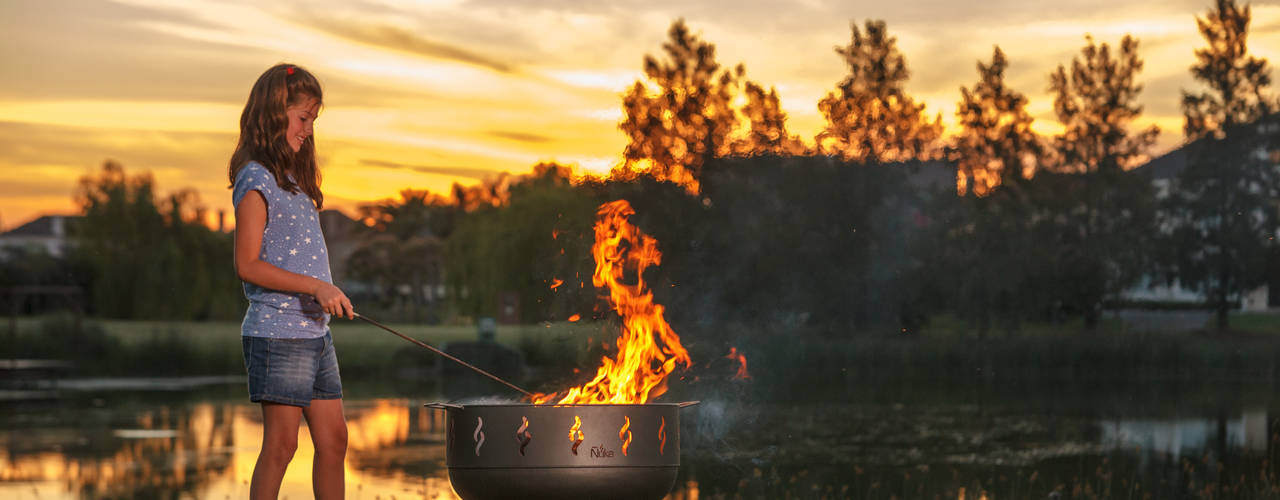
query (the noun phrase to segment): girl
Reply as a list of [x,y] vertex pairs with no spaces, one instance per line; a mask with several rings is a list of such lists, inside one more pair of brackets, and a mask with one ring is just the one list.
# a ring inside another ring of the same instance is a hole
[[240,137],[229,167],[235,210],[235,266],[249,304],[242,326],[242,342],[251,401],[262,404],[263,440],[250,485],[250,498],[276,498],[286,469],[296,449],[300,417],[306,417],[315,449],[312,487],[316,498],[341,498],[344,494],[344,461],[347,439],[338,366],[328,324],[331,314],[353,318],[352,304],[331,281],[328,257],[317,213],[323,202],[311,128],[322,102],[321,88],[315,77],[300,67],[282,63],[265,71],[254,84],[240,120]]

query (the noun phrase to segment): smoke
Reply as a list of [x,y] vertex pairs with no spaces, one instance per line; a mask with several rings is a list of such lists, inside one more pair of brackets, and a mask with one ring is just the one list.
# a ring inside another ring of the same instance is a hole
[[477,396],[460,398],[449,401],[450,404],[465,405],[495,405],[522,404],[522,401],[504,396],[491,395],[487,396]]
[[774,446],[770,446],[766,449],[760,449],[759,440],[750,441],[750,433],[742,430],[755,428],[759,418],[760,408],[754,403],[738,398],[718,396],[710,399],[704,399],[698,404],[681,410],[681,427],[682,451],[692,456],[707,457],[724,464],[740,463],[738,459],[745,454],[754,457],[753,461],[772,455]]

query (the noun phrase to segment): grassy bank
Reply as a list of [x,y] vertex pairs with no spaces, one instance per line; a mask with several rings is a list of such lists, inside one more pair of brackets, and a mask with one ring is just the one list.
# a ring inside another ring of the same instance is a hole
[[[1236,319],[1241,328],[1229,335],[1198,333],[1132,333],[1108,324],[1096,332],[1085,332],[1077,325],[1031,325],[1015,336],[993,335],[981,340],[948,329],[945,322],[922,334],[826,336],[800,331],[783,332],[740,329],[731,342],[747,356],[752,377],[748,384],[717,386],[733,369],[723,361],[720,343],[707,341],[693,329],[682,333],[696,364],[684,381],[701,391],[742,390],[764,398],[788,393],[799,399],[851,396],[874,399],[898,390],[937,390],[939,396],[964,394],[976,386],[1035,387],[1051,383],[1056,390],[1046,398],[1070,398],[1074,388],[1171,384],[1280,383],[1280,319],[1274,316],[1244,315]],[[1,343],[0,358],[64,359],[74,362],[73,376],[161,376],[243,374],[238,322],[159,322],[86,320],[78,333],[66,317],[19,319],[17,334]],[[601,340],[611,343],[617,334],[614,324],[604,322],[498,326],[496,342],[519,351],[530,368],[529,388],[536,390],[549,381],[559,384],[594,371],[602,351]],[[332,325],[344,376],[352,381],[421,381],[435,377],[441,357],[366,323],[341,320]],[[477,338],[470,327],[392,324],[392,329],[437,346]]]
[[[239,322],[196,322],[85,320],[77,331],[70,317],[18,318],[16,335],[0,329],[0,359],[61,359],[75,362],[74,373],[81,376],[159,376],[233,374],[243,373]],[[375,376],[393,374],[406,368],[433,368],[441,359],[429,351],[364,322],[337,320],[331,326],[344,374]],[[497,327],[496,342],[521,352],[528,364],[543,367],[571,367],[585,362],[592,349],[606,333],[606,324],[563,323],[538,325],[501,325]],[[401,333],[438,347],[453,342],[477,340],[476,330],[470,327],[393,324],[387,326]]]

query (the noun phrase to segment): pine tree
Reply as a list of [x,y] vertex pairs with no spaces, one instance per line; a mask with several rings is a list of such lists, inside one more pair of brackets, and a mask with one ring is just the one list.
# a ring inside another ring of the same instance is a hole
[[1127,35],[1121,40],[1118,53],[1113,55],[1108,43],[1097,44],[1087,35],[1087,44],[1072,61],[1070,72],[1061,64],[1050,76],[1055,112],[1065,131],[1054,138],[1055,170],[1062,174],[1048,194],[1053,214],[1038,221],[1053,238],[1050,248],[1062,276],[1053,280],[1064,307],[1083,313],[1086,327],[1096,328],[1104,299],[1117,295],[1140,277],[1152,221],[1154,192],[1148,179],[1124,170],[1145,159],[1160,130],[1154,126],[1134,132],[1132,124],[1143,112],[1136,100],[1143,87],[1135,81],[1144,64],[1137,54],[1138,41]]
[[896,38],[889,36],[884,21],[867,20],[864,34],[855,23],[851,25],[852,36],[849,45],[834,48],[849,67],[849,75],[817,105],[827,121],[826,128],[815,137],[819,152],[859,163],[898,162],[930,156],[932,147],[943,131],[939,115],[932,122],[924,115],[924,104],[918,104],[906,92],[904,86],[910,75],[905,60],[896,45]]
[[1217,328],[1228,329],[1230,303],[1248,289],[1261,285],[1267,260],[1280,224],[1274,201],[1280,194],[1280,177],[1273,160],[1259,154],[1268,139],[1260,129],[1260,121],[1280,109],[1280,102],[1268,94],[1271,70],[1266,60],[1249,55],[1247,40],[1251,14],[1249,6],[1238,7],[1233,0],[1218,0],[1215,7],[1196,23],[1208,46],[1195,50],[1197,62],[1191,69],[1193,76],[1208,88],[1201,92],[1183,91],[1184,131],[1188,144],[1188,165],[1177,178],[1165,226],[1173,228],[1170,235],[1177,252],[1174,274],[1183,285],[1202,291],[1217,311]]
[[977,63],[980,79],[971,89],[961,87],[962,99],[958,106],[957,117],[961,130],[952,147],[951,156],[959,170],[958,187],[962,193],[967,190],[979,195],[985,195],[1000,184],[1012,187],[1032,174],[1043,154],[1043,145],[1031,128],[1033,119],[1026,110],[1027,98],[1004,84],[1004,73],[1008,63],[1002,51],[997,45],[994,49],[991,64]]
[[1041,141],[1030,128],[1032,119],[1026,110],[1027,98],[1004,84],[1004,74],[1007,64],[1004,53],[996,46],[990,63],[977,62],[979,80],[971,89],[962,87],[957,116],[961,129],[950,150],[951,159],[958,167],[958,184],[962,194],[971,194],[954,200],[941,199],[939,247],[944,265],[954,283],[948,285],[953,307],[977,329],[982,339],[999,319],[1010,332],[1018,330],[1033,297],[1027,292],[1040,247],[1029,231],[1030,194],[1027,178],[1037,165],[1043,153]]
[[743,85],[746,101],[740,110],[740,114],[747,122],[744,136],[733,141],[731,149],[734,154],[745,156],[762,154],[785,155],[798,155],[805,153],[805,147],[799,137],[788,133],[786,127],[786,113],[782,111],[776,89],[772,87],[766,92],[763,86],[747,79]]
[[740,65],[733,69],[723,69],[715,58],[715,46],[691,33],[683,20],[677,20],[668,31],[669,39],[663,46],[668,58],[661,61],[652,56],[645,56],[644,72],[653,90],[644,81],[636,81],[623,99],[624,121],[618,126],[630,139],[624,150],[624,171],[649,170],[655,177],[681,184],[694,193],[698,190],[702,167],[711,159],[729,153],[729,135],[737,127],[738,117],[731,105],[732,93],[745,69]]
[[1138,41],[1127,34],[1121,41],[1118,54],[1112,57],[1111,48],[1106,42],[1098,46],[1089,35],[1080,56],[1073,59],[1070,72],[1062,65],[1050,76],[1056,114],[1065,131],[1054,139],[1058,170],[1083,173],[1122,170],[1136,165],[1147,158],[1147,152],[1154,143],[1159,133],[1158,127],[1152,126],[1135,133],[1131,132],[1132,122],[1142,114],[1143,107],[1135,101],[1144,87],[1135,81],[1144,64],[1137,54]]

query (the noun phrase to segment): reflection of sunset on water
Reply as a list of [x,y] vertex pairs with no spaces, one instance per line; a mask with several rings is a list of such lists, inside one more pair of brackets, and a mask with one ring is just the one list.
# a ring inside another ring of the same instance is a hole
[[[68,453],[46,452],[14,457],[7,449],[0,463],[0,480],[8,482],[31,482],[17,488],[0,485],[0,496],[38,496],[79,494],[90,497],[113,496],[130,496],[138,492],[159,489],[188,489],[201,482],[216,481],[225,475],[226,457],[215,453],[218,449],[226,449],[233,439],[225,422],[230,421],[231,407],[217,409],[212,405],[204,404],[193,407],[188,415],[178,416],[165,409],[139,414],[133,426],[142,430],[173,429],[176,437],[162,438],[125,439],[115,452],[104,458],[79,458]],[[91,447],[107,445],[102,441],[118,439],[106,433],[84,441]]]
[[[132,422],[86,432],[84,428],[48,438],[90,435],[86,441],[53,444],[62,451],[15,452],[13,440],[0,453],[0,498],[132,497],[166,491],[181,491],[198,498],[245,498],[262,438],[260,409],[250,404],[202,404],[192,405],[187,411],[160,409],[140,412]],[[408,400],[375,400],[351,404],[347,409],[349,441],[346,469],[348,496],[391,495],[413,498],[455,499],[443,465],[443,415],[418,408]],[[282,482],[281,496],[310,497],[314,449],[304,420],[299,433],[298,448]],[[432,474],[418,474],[397,466],[430,462]],[[164,436],[163,430],[174,431],[173,437],[145,437]],[[126,440],[119,435],[144,436]],[[129,427],[127,433],[116,427]]]

